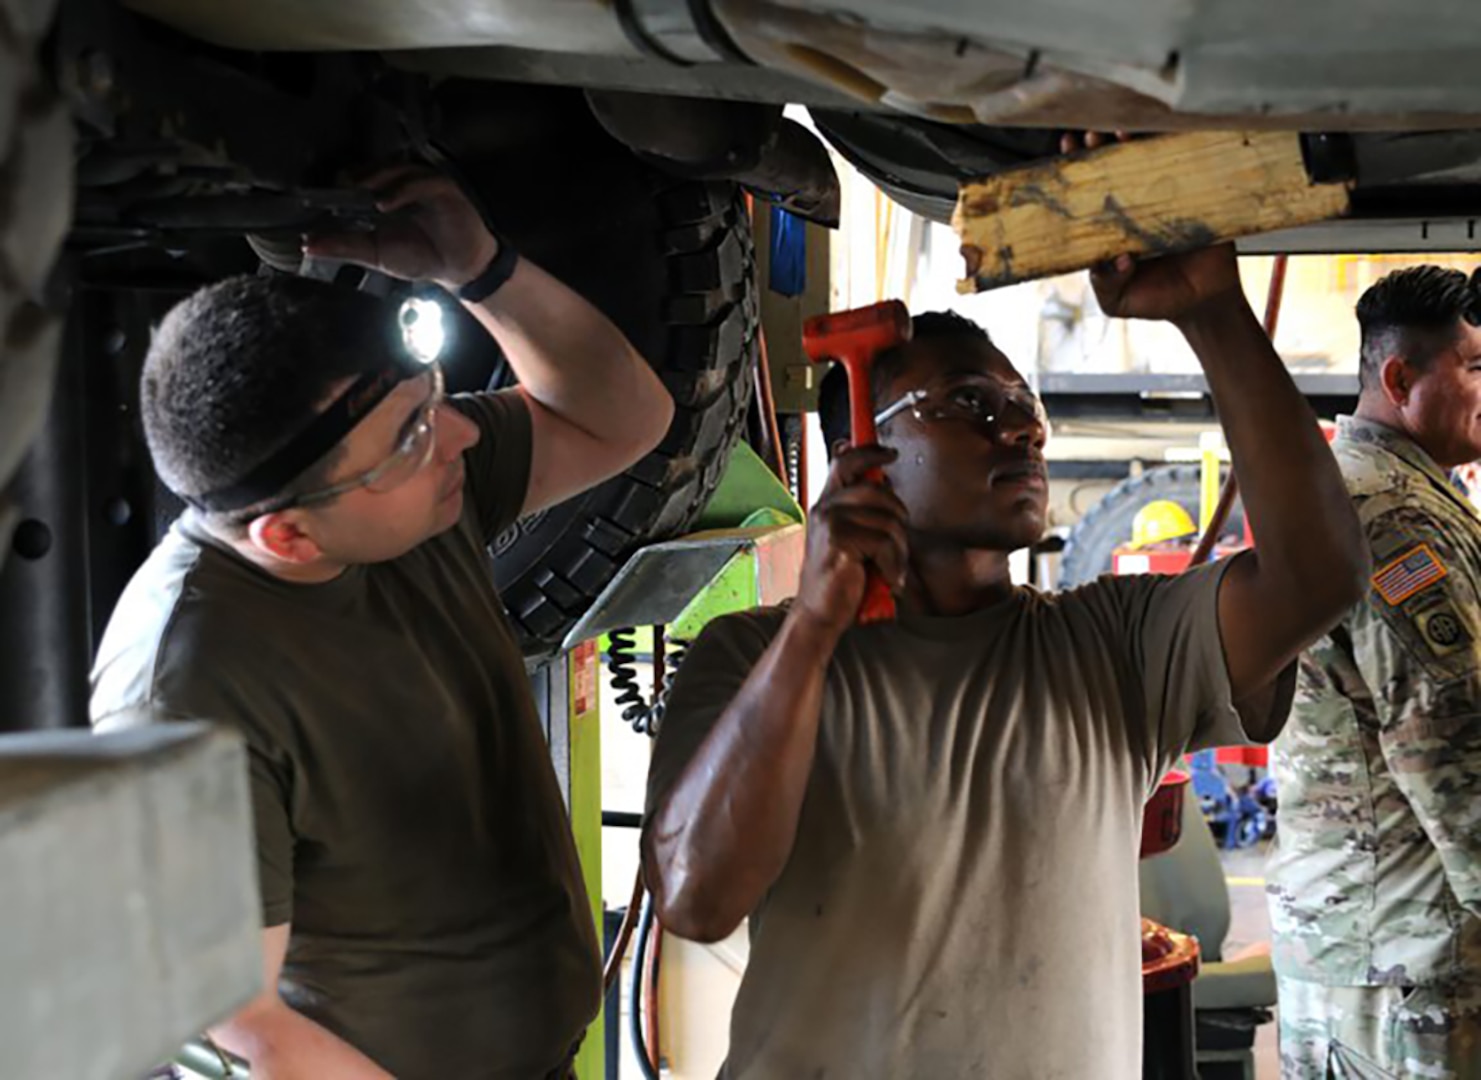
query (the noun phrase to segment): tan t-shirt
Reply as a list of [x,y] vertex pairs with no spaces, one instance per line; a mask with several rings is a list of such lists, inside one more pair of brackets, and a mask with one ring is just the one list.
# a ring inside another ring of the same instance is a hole
[[600,954],[570,830],[518,646],[493,585],[486,543],[517,516],[527,487],[530,458],[530,414],[517,392],[454,399],[480,425],[481,441],[467,453],[467,509],[456,527],[392,561],[351,568],[328,584],[308,586],[280,582],[205,538],[186,520],[176,525],[132,580],[112,617],[94,672],[91,711],[97,728],[184,719],[217,721],[242,733],[248,745],[264,925],[293,924],[280,989],[290,1005],[349,1041],[402,1080],[532,1080],[559,1066],[599,1007]]
[[[751,918],[751,956],[732,1018],[730,1054],[723,1076],[732,1080],[901,1078],[1023,1080],[1133,1080],[1141,1075],[1141,1004],[1137,859],[1143,801],[1185,748],[1247,742],[1232,701],[1215,613],[1222,564],[1179,577],[1109,578],[1061,595],[1023,589],[994,607],[960,618],[911,618],[846,633],[828,670],[817,753],[790,860]],[[784,613],[771,609],[720,619],[700,635],[679,672],[654,752],[649,781],[649,810],[663,798],[779,628]],[[1274,708],[1289,708],[1288,676]]]

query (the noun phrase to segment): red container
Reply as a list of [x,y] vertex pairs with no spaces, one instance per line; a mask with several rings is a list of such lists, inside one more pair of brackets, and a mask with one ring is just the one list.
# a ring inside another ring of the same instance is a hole
[[1139,858],[1145,858],[1167,851],[1177,842],[1181,834],[1181,822],[1185,793],[1190,781],[1189,774],[1172,769],[1162,779],[1153,795],[1144,808],[1143,822]]

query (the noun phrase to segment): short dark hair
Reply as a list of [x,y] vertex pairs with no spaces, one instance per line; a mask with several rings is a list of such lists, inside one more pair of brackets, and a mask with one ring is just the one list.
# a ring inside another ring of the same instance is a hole
[[[142,371],[141,410],[146,437],[157,473],[169,489],[186,500],[236,483],[302,431],[326,405],[336,383],[385,366],[396,338],[397,309],[391,302],[340,285],[285,275],[236,277],[203,288],[173,307],[155,331]],[[338,456],[338,447],[304,472],[282,495],[293,494],[308,481],[319,485]]]
[[[835,363],[829,367],[820,385],[818,407],[820,423],[829,455],[836,441],[850,439],[851,433],[847,375],[842,365]],[[921,313],[912,318],[912,341],[956,338],[987,343],[991,342],[988,332],[974,321],[951,310]],[[876,411],[885,404],[884,395],[903,369],[906,355],[904,346],[884,351],[877,357],[871,370],[871,398]]]
[[1461,271],[1428,264],[1390,272],[1364,292],[1355,307],[1360,329],[1360,382],[1363,390],[1377,389],[1384,360],[1397,355],[1421,370],[1427,369],[1438,353],[1454,341],[1460,319],[1475,324],[1481,323],[1481,269],[1469,277]]

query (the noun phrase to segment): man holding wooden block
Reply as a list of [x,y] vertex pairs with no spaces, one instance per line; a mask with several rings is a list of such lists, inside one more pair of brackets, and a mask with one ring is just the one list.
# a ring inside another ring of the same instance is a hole
[[[1368,566],[1354,512],[1315,420],[1244,298],[1232,248],[1221,246],[1138,264],[1125,255],[1093,276],[1102,307],[1113,316],[1168,319],[1181,329],[1206,371],[1234,456],[1259,549],[1176,578],[1113,578],[1058,596],[1012,584],[1008,554],[1036,542],[1047,523],[1043,414],[1020,374],[981,330],[961,320],[918,319],[916,340],[875,360],[872,386],[881,446],[839,452],[828,487],[812,511],[800,592],[792,605],[717,619],[694,644],[674,686],[652,762],[642,856],[663,924],[674,934],[705,941],[722,939],[750,916],[751,956],[733,1016],[727,1080],[778,1077],[1090,1077],[1129,1080],[1142,1075],[1136,858],[1144,798],[1187,748],[1273,738],[1286,719],[1298,653],[1359,597]],[[897,622],[854,625],[870,568],[895,587]],[[885,486],[862,481],[872,467],[883,467]]]

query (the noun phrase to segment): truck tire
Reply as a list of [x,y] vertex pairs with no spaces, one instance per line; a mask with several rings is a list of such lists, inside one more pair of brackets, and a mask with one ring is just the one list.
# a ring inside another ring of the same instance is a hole
[[0,562],[4,561],[17,518],[5,495],[26,451],[47,414],[55,373],[61,330],[60,319],[45,307],[46,285],[69,225],[72,205],[72,128],[69,114],[36,63],[37,48],[51,20],[55,4],[49,0],[0,0],[0,188],[6,195],[0,202]]
[[[529,213],[501,219],[497,207],[509,205],[510,192],[467,168],[468,178],[513,244],[608,315],[652,364],[675,399],[676,414],[668,434],[656,450],[621,475],[573,499],[519,522],[493,544],[494,574],[506,606],[529,656],[553,652],[627,559],[642,544],[683,532],[696,518],[714,492],[745,423],[759,347],[759,310],[753,241],[744,196],[735,184],[674,179],[639,162],[624,148],[584,142],[578,179],[600,176],[601,202],[572,195],[570,170],[530,167],[544,191],[522,205]],[[492,385],[507,385],[512,380],[501,363]]]
[[[1169,500],[1180,504],[1196,523],[1199,517],[1200,467],[1193,465],[1158,466],[1123,481],[1108,492],[1072,529],[1067,539],[1060,567],[1060,587],[1070,588],[1083,584],[1111,571],[1114,551],[1131,540],[1134,519],[1141,508],[1154,500]],[[1224,530],[1224,535],[1241,536],[1244,529],[1242,507],[1237,501]]]

